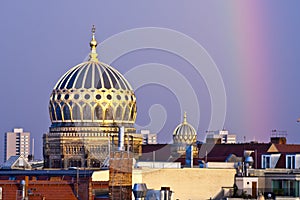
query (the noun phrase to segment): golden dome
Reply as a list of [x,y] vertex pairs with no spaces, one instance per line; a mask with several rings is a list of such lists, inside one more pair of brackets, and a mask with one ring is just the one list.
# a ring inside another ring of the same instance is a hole
[[52,126],[74,126],[79,123],[82,126],[101,126],[122,125],[126,127],[133,127],[136,117],[136,98],[132,89],[132,88],[126,79],[114,68],[104,63],[98,61],[96,50],[97,42],[94,35],[95,33],[95,28],[94,25],[92,31],[93,35],[90,44],[91,48],[90,59],[86,62],[81,63],[75,66],[65,73],[59,80],[55,86],[50,97],[49,110]]
[[186,119],[187,117],[185,111],[183,122],[176,127],[173,133],[173,142],[176,144],[181,144],[179,143],[186,144],[191,144],[196,142],[197,135],[196,131],[193,127],[193,126],[188,123]]

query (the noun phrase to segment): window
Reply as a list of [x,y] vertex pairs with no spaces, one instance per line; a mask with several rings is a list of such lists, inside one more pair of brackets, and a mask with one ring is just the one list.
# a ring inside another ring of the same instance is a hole
[[295,169],[295,155],[286,155],[286,168],[289,169]]
[[66,105],[63,107],[64,120],[71,120],[71,115],[69,107]]
[[81,120],[81,117],[80,108],[76,103],[72,109],[72,112],[73,120]]
[[271,156],[269,155],[262,155],[262,168],[271,168]]
[[94,119],[97,120],[103,120],[103,111],[101,106],[99,105],[97,105],[94,111]]
[[56,104],[56,110],[55,108],[56,112],[57,120],[62,120],[61,110],[59,105]]
[[299,197],[299,181],[291,180],[272,180],[272,184],[273,192],[275,195],[282,196]]
[[89,104],[86,104],[83,108],[83,114],[84,112],[83,119],[84,120],[91,120],[91,106],[90,108]]

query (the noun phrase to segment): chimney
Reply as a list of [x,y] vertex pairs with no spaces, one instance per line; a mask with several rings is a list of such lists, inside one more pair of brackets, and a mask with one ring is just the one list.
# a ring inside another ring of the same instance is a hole
[[286,140],[287,134],[287,132],[285,131],[281,131],[274,129],[276,130],[272,130],[271,133],[271,138],[270,136],[271,143],[276,144],[286,144],[287,142],[287,138]]
[[144,183],[135,183],[133,189],[133,195],[134,193],[135,200],[144,200],[146,196],[147,190],[146,184]]
[[123,151],[125,150],[124,145],[124,138],[125,134],[124,131],[125,133],[124,129],[125,130],[124,126],[120,126],[119,128],[118,139],[118,149],[119,151]]
[[164,200],[171,200],[172,192],[170,189],[170,187],[161,187],[160,194],[161,194],[161,198],[159,199]]

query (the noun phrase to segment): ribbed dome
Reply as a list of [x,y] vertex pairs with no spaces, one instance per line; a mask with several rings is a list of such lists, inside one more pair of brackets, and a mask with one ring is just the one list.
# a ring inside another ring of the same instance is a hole
[[114,68],[108,65],[98,61],[96,50],[97,42],[94,37],[94,32],[91,44],[90,60],[77,65],[65,73],[58,81],[54,88],[50,98],[49,109],[52,126],[61,126],[79,123],[88,126],[95,124],[102,126],[117,125],[133,126],[136,118],[136,98],[130,85],[124,77]]
[[54,88],[55,90],[64,89],[104,89],[102,88],[108,89],[112,89],[112,88],[124,90],[133,90],[125,78],[116,70],[110,66],[106,64],[99,62],[88,61],[80,64],[74,67],[67,72],[63,75]]
[[173,133],[173,142],[176,144],[184,143],[185,144],[191,144],[195,142],[196,142],[197,133],[196,132],[194,128],[188,123],[187,124],[186,118],[186,114],[185,112],[183,122],[176,127]]

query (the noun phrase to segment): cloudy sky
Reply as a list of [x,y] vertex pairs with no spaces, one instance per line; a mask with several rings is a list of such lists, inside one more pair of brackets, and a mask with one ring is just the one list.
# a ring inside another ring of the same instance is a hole
[[224,128],[237,135],[239,141],[257,140],[263,142],[268,142],[272,130],[286,131],[288,143],[300,143],[300,125],[296,121],[300,116],[300,22],[299,1],[217,1],[182,1],[178,3],[171,1],[77,1],[71,0],[42,2],[30,1],[1,1],[0,6],[0,24],[1,28],[0,47],[0,81],[1,87],[0,124],[0,158],[2,162],[4,133],[16,127],[22,127],[27,131],[31,132],[36,142],[35,154],[38,158],[42,158],[42,135],[47,132],[51,124],[48,113],[49,96],[56,82],[68,69],[85,60],[89,52],[89,43],[91,36],[91,25],[96,24],[96,37],[99,43],[98,51],[100,60],[113,66],[125,75],[136,91],[138,111],[136,128],[148,128],[153,132],[158,132],[160,143],[171,143],[173,130],[182,120],[182,115],[185,110],[188,114],[188,120],[197,130],[199,140],[204,140],[205,132]]

